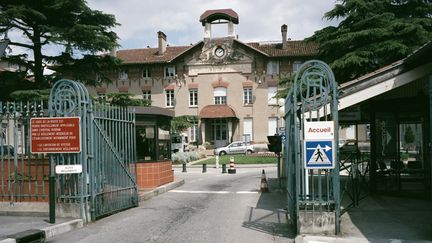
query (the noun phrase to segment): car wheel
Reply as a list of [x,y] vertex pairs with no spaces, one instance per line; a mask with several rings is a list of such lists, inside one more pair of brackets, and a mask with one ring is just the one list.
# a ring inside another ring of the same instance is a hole
[[248,154],[252,154],[252,151],[251,150],[247,150],[246,153],[246,154],[250,155]]
[[224,151],[222,151],[218,154],[221,156],[226,155],[226,152]]

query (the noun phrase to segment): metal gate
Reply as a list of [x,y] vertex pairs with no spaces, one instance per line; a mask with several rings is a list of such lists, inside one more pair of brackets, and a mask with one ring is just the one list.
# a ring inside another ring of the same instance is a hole
[[339,169],[337,147],[335,145],[335,165],[334,169],[305,169],[304,140],[304,126],[305,122],[319,121],[334,121],[334,144],[338,145],[338,119],[337,96],[337,89],[333,73],[326,63],[315,60],[311,60],[303,64],[296,74],[294,84],[287,95],[285,105],[286,109],[285,118],[286,137],[285,146],[285,162],[287,173],[287,186],[288,194],[287,199],[289,215],[292,223],[294,223],[298,233],[302,233],[302,228],[307,224],[324,228],[330,226],[336,234],[339,233],[340,227],[339,216],[340,218],[340,190]]
[[76,174],[59,174],[56,178],[57,203],[79,204],[81,218],[87,222],[112,213],[121,210],[138,205],[138,196],[136,180],[135,115],[131,109],[111,106],[103,104],[93,104],[87,90],[82,83],[68,80],[57,81],[51,91],[48,104],[50,117],[80,117],[81,133],[81,152],[76,154],[51,154],[51,172],[54,165],[71,165],[78,164],[82,165],[82,173]]

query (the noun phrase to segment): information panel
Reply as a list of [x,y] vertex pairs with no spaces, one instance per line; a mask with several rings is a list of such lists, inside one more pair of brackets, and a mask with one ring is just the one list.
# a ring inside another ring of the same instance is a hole
[[81,153],[80,124],[80,117],[51,117],[49,118],[31,118],[30,125],[31,134],[30,135],[31,139],[30,148],[32,153]]
[[334,129],[334,121],[319,121],[317,122],[305,122],[304,129],[304,139],[305,137],[304,146],[304,164],[306,169],[331,169],[335,168],[335,162]]

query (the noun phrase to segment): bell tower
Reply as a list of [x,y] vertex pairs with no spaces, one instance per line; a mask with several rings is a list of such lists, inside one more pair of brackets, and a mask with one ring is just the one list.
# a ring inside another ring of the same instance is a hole
[[204,27],[204,41],[208,40],[213,38],[212,31],[212,25],[219,24],[223,24],[227,25],[227,37],[233,39],[237,39],[236,35],[235,28],[234,24],[239,24],[239,19],[238,15],[234,10],[230,9],[218,9],[216,10],[208,10],[203,13],[200,17],[200,21]]

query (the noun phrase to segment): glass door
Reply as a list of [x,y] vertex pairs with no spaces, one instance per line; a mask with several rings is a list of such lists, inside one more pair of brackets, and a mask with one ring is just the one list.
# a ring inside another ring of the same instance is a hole
[[213,119],[212,126],[214,142],[216,148],[222,147],[228,144],[227,137],[227,121],[224,119],[215,119],[214,121]]

